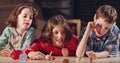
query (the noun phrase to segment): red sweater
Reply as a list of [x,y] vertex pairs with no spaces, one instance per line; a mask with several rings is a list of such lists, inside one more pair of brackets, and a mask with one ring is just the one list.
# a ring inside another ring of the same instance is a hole
[[[53,52],[52,55],[58,56],[62,56],[62,51],[61,53],[62,49],[63,48],[58,48],[53,45],[51,41],[50,43],[44,42],[40,39],[36,39],[31,46],[30,46],[25,49],[25,53],[27,54],[32,51],[40,51],[44,53],[44,54],[48,54],[52,51]],[[66,45],[66,47],[69,51],[69,56],[75,56],[76,49],[77,45],[77,38],[74,36],[72,36],[72,38]]]

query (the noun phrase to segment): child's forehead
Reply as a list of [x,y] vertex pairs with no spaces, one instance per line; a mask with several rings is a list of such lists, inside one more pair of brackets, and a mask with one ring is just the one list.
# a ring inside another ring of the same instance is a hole
[[100,17],[96,19],[96,22],[100,23],[99,22],[101,23],[112,24],[114,23],[109,23],[108,19],[103,17]]
[[97,19],[96,21],[96,25],[97,24],[104,27],[111,27],[113,25],[109,23],[103,19]]
[[64,32],[65,31],[64,28],[63,28],[56,27],[52,29],[52,32],[57,32],[55,31],[60,32]]
[[113,20],[116,20],[112,17],[108,16],[97,16],[99,17],[95,19],[98,20],[100,19],[103,20],[108,23],[111,24],[112,24],[116,21]]
[[63,29],[64,31],[64,29],[63,25],[56,25],[56,27],[55,25],[53,29]]
[[26,9],[32,12],[33,12],[32,8],[28,7],[23,8],[22,10]]
[[21,10],[21,13],[31,13],[32,15],[33,11],[32,10],[28,8],[25,8]]
[[55,25],[54,28],[56,27],[59,28],[63,28],[63,25],[59,24],[57,25]]
[[18,12],[22,12],[22,10],[26,9],[26,8],[30,10],[31,11],[33,11],[33,8],[29,6],[19,6],[16,11]]

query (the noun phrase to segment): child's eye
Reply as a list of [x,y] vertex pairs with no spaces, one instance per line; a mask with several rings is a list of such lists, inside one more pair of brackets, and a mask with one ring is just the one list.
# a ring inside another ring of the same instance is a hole
[[25,18],[28,16],[23,16]]
[[105,29],[108,29],[106,26]]
[[97,26],[102,27],[102,25],[98,24],[97,25]]
[[57,30],[55,33],[56,34],[58,34]]
[[30,19],[33,19],[33,17],[30,17]]

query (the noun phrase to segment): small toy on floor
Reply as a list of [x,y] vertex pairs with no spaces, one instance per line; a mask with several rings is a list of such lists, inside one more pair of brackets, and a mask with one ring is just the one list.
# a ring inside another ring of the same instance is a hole
[[69,59],[65,58],[67,59],[63,59],[62,63],[69,63]]
[[53,60],[55,60],[55,56],[51,56],[52,54],[52,50],[49,55],[46,55],[46,59],[50,61]]
[[12,58],[16,60],[17,59],[19,59],[19,57],[23,52],[20,50],[16,50],[14,49],[11,54],[11,58]]
[[91,55],[87,58],[89,58],[90,63],[93,63],[93,56]]

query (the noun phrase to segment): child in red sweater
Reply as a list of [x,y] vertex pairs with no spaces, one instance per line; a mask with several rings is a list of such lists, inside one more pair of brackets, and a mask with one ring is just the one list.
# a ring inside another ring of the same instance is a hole
[[58,16],[55,16],[49,19],[47,23],[42,31],[42,33],[40,38],[35,40],[32,45],[27,48],[26,47],[25,53],[29,55],[27,56],[31,59],[45,59],[45,55],[50,53],[51,51],[53,52],[52,55],[59,56],[63,56],[61,55],[66,56],[75,56],[76,48],[77,38],[72,34],[71,30],[68,26],[64,17],[60,15],[56,15]]

